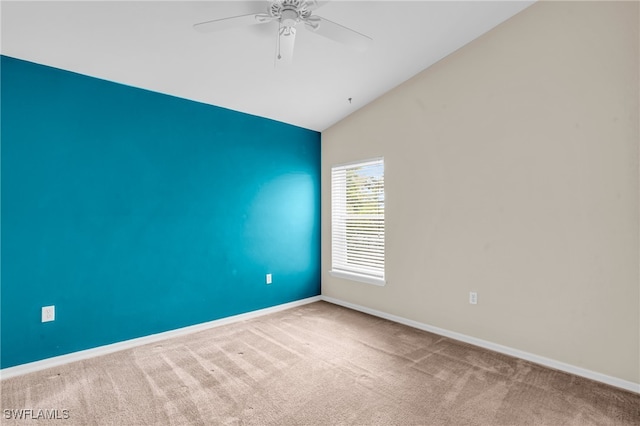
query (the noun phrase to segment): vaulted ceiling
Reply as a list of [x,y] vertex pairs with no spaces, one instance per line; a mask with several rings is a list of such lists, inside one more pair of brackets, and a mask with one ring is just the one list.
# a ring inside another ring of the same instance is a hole
[[265,117],[315,130],[322,131],[353,112],[529,6],[533,1],[335,1],[323,2],[313,13],[373,38],[368,50],[361,52],[307,30],[303,24],[298,25],[293,60],[289,66],[274,66],[278,27],[276,22],[229,29],[221,32],[202,33],[194,30],[194,24],[226,17],[266,12],[269,2],[225,1],[62,1],[1,1],[1,52],[5,55],[112,81]]

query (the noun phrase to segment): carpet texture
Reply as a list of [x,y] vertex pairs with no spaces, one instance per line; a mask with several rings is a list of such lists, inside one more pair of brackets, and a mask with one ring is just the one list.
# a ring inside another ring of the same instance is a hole
[[[327,303],[317,302],[266,316],[2,381],[2,425],[24,424],[123,425],[444,425],[640,425],[640,395],[581,378]],[[32,410],[26,421],[13,419],[20,409]],[[59,417],[53,420],[35,419],[38,415]]]

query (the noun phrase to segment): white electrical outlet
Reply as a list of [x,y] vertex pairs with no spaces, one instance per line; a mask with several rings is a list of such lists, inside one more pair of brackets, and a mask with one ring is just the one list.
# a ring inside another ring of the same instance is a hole
[[272,282],[272,274],[266,274],[266,284],[271,284]]
[[477,293],[475,292],[470,292],[469,295],[469,303],[472,304],[477,304],[478,298]]
[[43,322],[47,322],[54,321],[55,319],[55,306],[51,305],[53,306],[48,306],[42,307],[42,311],[41,314],[42,316],[41,321]]

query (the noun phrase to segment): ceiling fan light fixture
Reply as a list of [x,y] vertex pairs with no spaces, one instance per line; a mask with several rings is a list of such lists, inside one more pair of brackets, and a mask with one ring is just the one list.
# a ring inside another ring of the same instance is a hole
[[281,26],[279,34],[286,37],[289,36],[295,36],[296,30],[294,27]]

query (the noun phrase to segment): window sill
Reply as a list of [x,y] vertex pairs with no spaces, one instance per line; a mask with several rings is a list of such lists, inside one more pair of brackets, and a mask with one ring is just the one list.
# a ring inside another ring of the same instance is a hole
[[383,286],[387,283],[384,279],[376,278],[350,272],[332,270],[328,272],[333,276],[336,277],[365,283],[379,286]]

